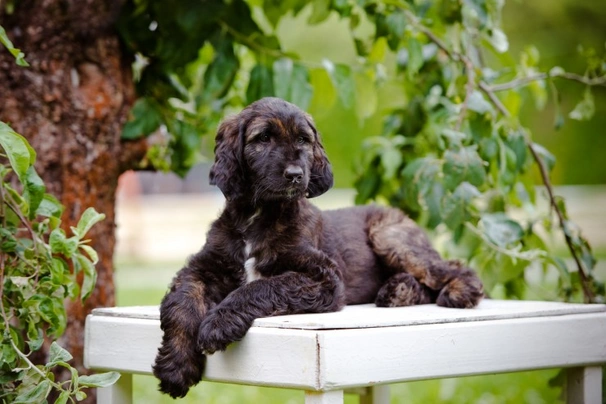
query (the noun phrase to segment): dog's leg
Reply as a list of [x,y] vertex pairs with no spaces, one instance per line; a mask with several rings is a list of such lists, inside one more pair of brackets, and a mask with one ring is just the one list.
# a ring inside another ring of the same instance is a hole
[[390,277],[386,283],[380,289],[375,300],[375,304],[380,307],[392,307],[407,306],[419,304],[426,304],[431,302],[431,294],[429,288],[421,284],[411,275],[405,272],[401,272]]
[[[196,342],[199,325],[210,308],[214,306],[238,285],[235,281],[211,272],[213,268],[217,268],[217,263],[208,256],[201,254],[192,258],[191,262],[178,273],[171,286],[170,290],[164,298],[160,307],[161,327],[164,332],[162,344],[158,351],[153,369],[154,374],[160,381],[159,390],[175,398],[185,396],[189,389],[201,380],[207,358],[197,349]],[[204,277],[212,276],[213,282],[204,281]]]
[[[447,307],[462,308],[468,308],[476,306],[483,296],[483,287],[481,282],[472,270],[467,268],[457,261],[444,261],[433,248],[427,236],[412,220],[396,209],[385,209],[371,219],[369,229],[369,238],[374,251],[382,260],[387,267],[397,273],[404,272],[410,274],[420,283],[437,292],[435,300],[438,305]],[[405,278],[405,282],[398,282],[390,279],[383,294],[388,295],[398,288],[410,289],[410,280]]]
[[316,312],[328,312],[340,310],[344,305],[344,287],[341,278],[331,266],[315,266],[304,272],[288,272],[267,278],[258,279],[235,290],[218,305],[209,312],[200,325],[198,336],[198,346],[201,351],[208,354],[223,350],[232,342],[242,339],[256,318],[279,315]]

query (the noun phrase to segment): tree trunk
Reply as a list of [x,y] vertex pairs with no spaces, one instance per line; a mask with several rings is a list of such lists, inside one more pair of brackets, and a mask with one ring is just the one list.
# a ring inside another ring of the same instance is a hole
[[88,236],[99,255],[97,287],[83,306],[80,302],[67,302],[68,328],[59,343],[74,355],[74,364],[82,373],[83,329],[86,315],[95,307],[113,306],[115,302],[112,261],[115,242],[115,196],[119,175],[140,159],[136,152],[144,152],[144,143],[123,144],[120,139],[122,129],[135,96],[129,60],[125,60],[114,26],[122,1],[88,0],[37,1],[33,0],[14,1],[15,11],[8,16],[0,2],[0,22],[15,45],[24,52],[31,67],[24,68],[16,65],[11,55],[4,49],[0,49],[0,120],[8,123],[28,139],[38,154],[36,169],[47,185],[47,191],[59,199],[65,207],[62,226],[69,233],[69,226],[75,226],[82,212],[90,206],[106,215],[106,219],[94,227]]

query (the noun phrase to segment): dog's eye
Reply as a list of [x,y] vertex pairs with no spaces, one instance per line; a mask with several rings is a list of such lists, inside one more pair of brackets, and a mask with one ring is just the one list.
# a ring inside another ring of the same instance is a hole
[[266,143],[270,141],[270,136],[266,133],[262,133],[264,134],[259,135],[258,140],[259,138],[259,141]]
[[304,144],[308,141],[307,140],[305,137],[301,136],[299,136],[297,140],[298,144]]

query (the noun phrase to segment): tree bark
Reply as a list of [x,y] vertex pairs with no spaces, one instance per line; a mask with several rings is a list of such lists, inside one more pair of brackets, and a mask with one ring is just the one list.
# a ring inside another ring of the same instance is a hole
[[9,53],[0,48],[0,120],[8,123],[28,139],[37,152],[36,169],[45,182],[47,191],[59,199],[65,207],[62,225],[69,234],[69,226],[75,226],[83,211],[91,206],[106,215],[106,219],[94,227],[88,236],[99,255],[97,287],[84,305],[77,301],[67,301],[68,328],[59,343],[74,355],[74,364],[82,373],[83,329],[86,315],[95,307],[113,306],[115,302],[112,263],[115,240],[115,194],[120,174],[142,158],[145,148],[142,142],[131,145],[121,142],[121,130],[135,97],[130,61],[124,57],[114,24],[120,10],[121,1],[89,0],[23,0],[14,2],[15,9],[9,16],[0,2],[0,22],[15,45],[23,51],[31,67],[18,67]]

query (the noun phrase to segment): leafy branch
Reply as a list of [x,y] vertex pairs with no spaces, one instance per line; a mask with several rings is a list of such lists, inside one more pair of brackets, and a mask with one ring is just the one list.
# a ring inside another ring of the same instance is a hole
[[[77,226],[72,228],[73,236],[67,237],[60,227],[63,208],[57,200],[45,192],[44,185],[36,173],[34,166],[36,155],[27,140],[0,121],[0,158],[8,163],[0,164],[0,331],[2,342],[0,361],[0,379],[2,383],[0,398],[3,402],[42,403],[54,388],[59,394],[56,404],[79,401],[86,397],[85,388],[109,386],[120,376],[114,372],[82,377],[68,362],[73,357],[55,342],[51,343],[49,362],[44,365],[37,365],[30,360],[30,355],[41,348],[45,339],[54,340],[62,334],[67,324],[67,318],[63,304],[65,298],[76,299],[79,295],[83,301],[92,290],[96,276],[94,265],[97,261],[97,253],[86,244],[85,236],[91,228],[106,217],[90,208],[83,213]],[[53,370],[57,366],[68,368],[72,379],[62,382],[55,381]],[[12,174],[19,182],[20,189],[12,188],[9,179]],[[76,280],[79,273],[84,273],[81,287]]]
[[[441,49],[452,61],[460,62],[467,73],[467,94],[461,114],[465,113],[467,100],[475,85],[484,92],[491,102],[504,117],[511,118],[511,113],[496,96],[495,92],[517,88],[534,81],[543,80],[550,77],[558,77],[580,82],[589,86],[606,86],[606,75],[593,78],[589,78],[572,73],[563,72],[552,69],[552,73],[542,73],[517,79],[506,83],[489,86],[484,80],[476,80],[474,72],[475,67],[471,59],[467,56],[451,49],[432,32],[428,27],[424,26],[416,16],[409,11],[405,10],[406,15],[414,26]],[[548,194],[551,207],[557,215],[560,228],[565,237],[566,243],[570,253],[574,260],[579,274],[586,302],[595,302],[595,296],[591,286],[592,281],[586,271],[567,227],[567,222],[556,200],[551,182],[544,161],[534,147],[528,136],[524,136],[525,143],[539,169],[542,181]],[[463,117],[460,117],[456,127],[459,128]]]

